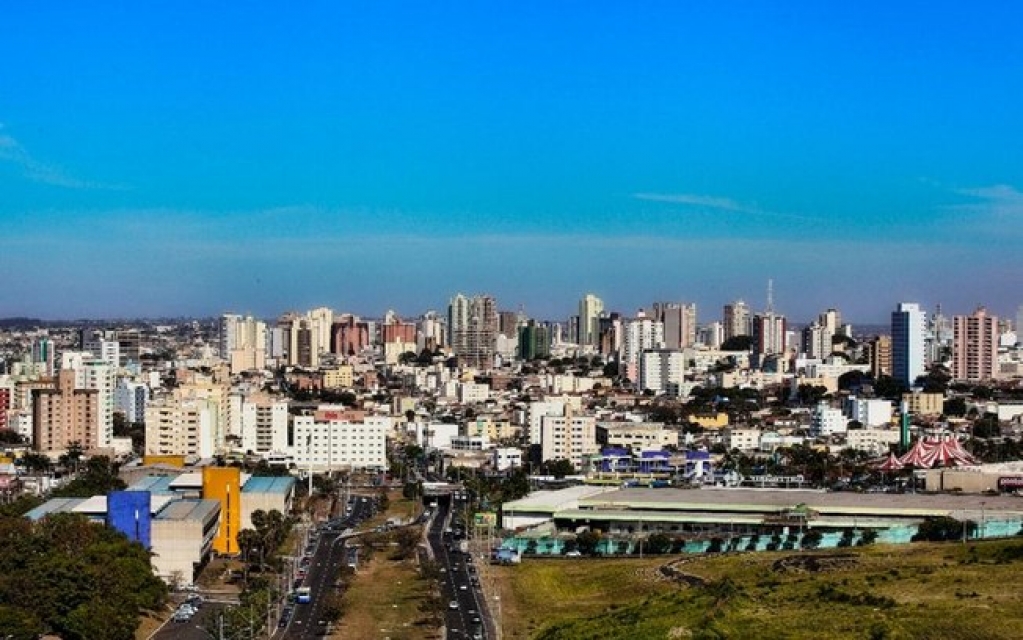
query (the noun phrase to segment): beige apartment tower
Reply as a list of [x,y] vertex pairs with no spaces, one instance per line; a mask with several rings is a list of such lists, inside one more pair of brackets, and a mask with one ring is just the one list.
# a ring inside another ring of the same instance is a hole
[[84,451],[94,450],[99,444],[99,432],[100,398],[97,389],[75,389],[76,371],[64,370],[59,373],[54,389],[32,389],[33,405],[33,424],[34,446],[37,451],[56,454],[64,453],[72,443],[78,443]]
[[972,381],[990,380],[996,377],[998,368],[998,316],[989,315],[985,308],[980,307],[970,316],[955,316],[953,322],[952,378],[957,380]]

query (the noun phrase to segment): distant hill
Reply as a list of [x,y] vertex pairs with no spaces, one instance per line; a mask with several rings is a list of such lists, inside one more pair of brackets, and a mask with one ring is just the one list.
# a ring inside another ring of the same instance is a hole
[[0,318],[0,328],[6,329],[19,328],[36,327],[45,324],[43,321],[37,318],[17,317],[13,317],[9,318]]

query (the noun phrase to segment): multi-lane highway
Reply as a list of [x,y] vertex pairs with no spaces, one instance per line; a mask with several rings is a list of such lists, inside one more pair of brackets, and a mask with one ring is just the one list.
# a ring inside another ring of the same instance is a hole
[[485,601],[480,591],[477,570],[471,556],[458,550],[461,535],[457,529],[450,526],[451,498],[443,497],[438,499],[438,506],[428,533],[428,539],[436,559],[441,568],[441,593],[446,609],[445,624],[448,638],[461,640],[467,638],[478,640],[493,636],[487,632],[490,625],[485,624],[486,615],[481,603]]
[[356,526],[371,515],[376,507],[372,499],[354,496],[350,513],[335,518],[322,525],[316,533],[311,535],[305,556],[310,560],[300,562],[300,567],[305,566],[305,575],[302,579],[301,586],[310,588],[311,601],[307,604],[295,603],[290,606],[289,620],[285,628],[280,630],[276,637],[292,640],[320,638],[328,634],[328,621],[322,613],[323,596],[334,591],[336,582],[340,574],[340,569],[347,561],[345,530]]

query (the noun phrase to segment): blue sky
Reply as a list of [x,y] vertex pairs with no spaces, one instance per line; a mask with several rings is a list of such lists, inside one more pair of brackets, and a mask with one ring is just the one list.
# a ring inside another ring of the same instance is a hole
[[506,307],[557,320],[570,314],[586,291],[601,295],[609,307],[629,313],[656,300],[696,301],[702,322],[717,318],[722,304],[738,297],[763,307],[767,278],[774,278],[777,308],[799,322],[836,306],[853,322],[883,322],[898,300],[910,300],[964,314],[980,303],[1007,316],[1023,299],[1023,39],[1017,37],[1023,6],[1016,2],[707,3],[484,3],[305,2],[295,6],[264,2],[185,7],[176,2],[126,9],[122,3],[33,2],[6,9],[0,41],[0,314],[51,318],[217,314],[228,309],[265,315],[322,305],[374,316],[391,307],[406,315],[444,306],[454,292],[490,292]]

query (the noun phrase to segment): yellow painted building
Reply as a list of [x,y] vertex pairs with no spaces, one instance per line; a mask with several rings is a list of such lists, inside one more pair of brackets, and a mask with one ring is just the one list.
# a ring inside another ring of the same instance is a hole
[[908,411],[912,414],[916,415],[933,416],[942,415],[944,408],[944,393],[935,393],[915,392],[903,394],[902,399],[907,405]]
[[203,472],[203,499],[220,501],[221,508],[220,527],[213,542],[214,551],[221,554],[232,555],[239,553],[237,537],[241,524],[241,480],[240,469],[236,467],[204,467]]
[[714,430],[723,428],[729,426],[729,418],[727,413],[721,412],[711,414],[696,414],[689,416],[688,421],[697,424],[705,429],[710,429]]
[[352,366],[348,365],[343,365],[336,368],[323,371],[323,387],[329,389],[351,388],[354,384],[354,370]]
[[143,458],[143,466],[160,465],[164,465],[182,468],[185,466],[185,456],[173,455],[145,455]]

